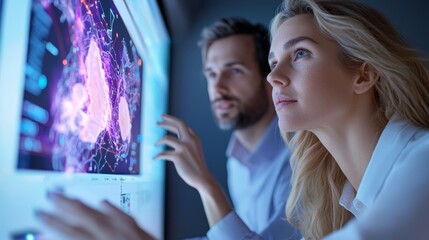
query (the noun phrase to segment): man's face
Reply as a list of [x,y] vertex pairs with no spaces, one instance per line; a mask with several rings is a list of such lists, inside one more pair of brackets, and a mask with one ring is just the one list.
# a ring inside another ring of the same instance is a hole
[[264,76],[261,75],[256,58],[254,43],[252,36],[239,34],[227,37],[217,40],[211,44],[208,50],[204,68],[204,72],[207,82],[208,92],[213,112],[220,128],[225,130],[236,129],[242,129],[252,125],[258,121],[267,111],[269,107],[268,93],[270,90],[267,86]]

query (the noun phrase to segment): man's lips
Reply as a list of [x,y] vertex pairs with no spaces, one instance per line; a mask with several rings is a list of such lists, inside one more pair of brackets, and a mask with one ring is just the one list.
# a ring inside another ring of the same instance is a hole
[[215,101],[214,100],[213,107],[216,111],[216,112],[220,113],[224,113],[228,112],[233,108],[236,106],[236,101],[227,99],[219,99]]
[[275,105],[275,109],[278,110],[283,109],[283,108],[288,106],[297,102],[297,100],[292,98],[288,97],[287,96],[278,94],[279,95],[275,95],[273,99]]

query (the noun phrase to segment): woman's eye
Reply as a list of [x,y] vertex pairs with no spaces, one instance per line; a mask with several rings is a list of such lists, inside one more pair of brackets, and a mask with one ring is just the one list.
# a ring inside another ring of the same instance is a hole
[[276,67],[277,63],[272,63],[268,66],[270,66],[270,70],[272,70]]
[[308,56],[309,54],[309,52],[305,50],[301,49],[298,49],[295,54],[295,60],[297,60]]

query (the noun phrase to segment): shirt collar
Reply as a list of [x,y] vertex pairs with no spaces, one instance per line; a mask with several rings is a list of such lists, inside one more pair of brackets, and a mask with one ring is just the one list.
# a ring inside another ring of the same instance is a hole
[[390,120],[383,131],[378,142],[367,167],[357,192],[357,198],[367,206],[372,204],[384,182],[386,178],[400,154],[417,130],[419,128],[402,119],[398,117],[400,116],[394,115]]
[[344,186],[342,192],[339,203],[340,205],[349,211],[356,217],[357,217],[361,214],[360,213],[361,208],[357,207],[355,207],[356,203],[355,205],[357,199],[355,199],[356,193],[352,185],[349,181],[346,181]]
[[[418,129],[418,127],[413,125],[407,121],[403,120],[395,114],[389,121],[382,133],[379,139],[363,177],[358,190],[357,194],[349,182],[344,186],[343,193],[340,200],[340,204],[358,217],[360,210],[363,210],[367,207],[372,205],[377,196],[394,164],[402,151]],[[354,197],[356,193],[356,199]]]
[[237,160],[243,164],[247,165],[252,164],[256,164],[261,161],[265,161],[273,159],[278,153],[280,151],[284,150],[285,146],[284,141],[281,136],[280,131],[277,126],[278,126],[278,118],[275,116],[259,141],[256,148],[255,148],[254,152],[250,152],[248,149],[243,146],[236,136],[234,131],[229,142],[226,152],[227,158],[232,158]]

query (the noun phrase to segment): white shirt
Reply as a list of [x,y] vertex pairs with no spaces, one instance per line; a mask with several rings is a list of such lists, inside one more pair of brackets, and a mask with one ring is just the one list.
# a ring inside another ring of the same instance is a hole
[[354,214],[356,218],[349,223],[342,229],[327,236],[323,240],[334,240],[339,239],[356,240],[409,239],[417,240],[422,239],[429,239],[429,130],[415,126],[395,116],[388,123],[381,135],[356,194],[350,184],[346,184],[339,203]]

